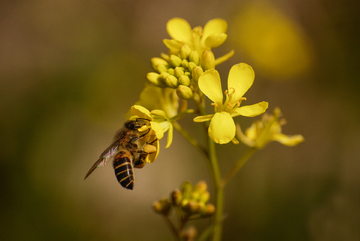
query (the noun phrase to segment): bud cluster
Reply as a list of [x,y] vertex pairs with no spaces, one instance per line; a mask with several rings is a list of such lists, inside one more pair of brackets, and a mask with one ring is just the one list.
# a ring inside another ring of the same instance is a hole
[[164,199],[157,201],[153,204],[153,207],[156,212],[168,216],[172,208],[177,208],[182,213],[184,217],[191,218],[204,218],[209,217],[215,212],[215,208],[213,204],[209,204],[210,195],[207,189],[207,185],[204,181],[200,181],[195,187],[189,182],[184,182],[179,190],[174,190],[171,194],[169,199]]
[[188,45],[184,44],[179,49],[179,51],[170,51],[170,55],[162,54],[162,57],[155,57],[151,59],[152,68],[157,72],[149,72],[146,76],[150,83],[158,87],[164,88],[167,87],[175,89],[178,96],[183,99],[188,100],[193,98],[193,94],[197,89],[197,81],[201,74],[206,70],[215,68],[215,58],[211,50],[207,50],[200,54],[197,50],[192,50]]

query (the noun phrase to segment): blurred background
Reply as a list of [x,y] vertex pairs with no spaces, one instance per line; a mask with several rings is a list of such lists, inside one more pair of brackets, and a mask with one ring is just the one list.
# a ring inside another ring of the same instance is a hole
[[[126,190],[117,183],[111,164],[97,170],[84,182],[84,176],[103,150],[110,144],[114,134],[124,123],[126,112],[138,98],[150,69],[150,59],[167,50],[162,41],[167,35],[165,22],[174,17],[184,18],[193,26],[203,26],[211,18],[224,18],[228,23],[228,38],[224,45],[214,50],[216,57],[235,49],[235,56],[218,67],[225,90],[227,74],[233,63],[246,62],[254,68],[256,75],[253,87],[247,92],[248,104],[269,101],[269,112],[279,105],[287,122],[283,129],[284,134],[302,134],[306,141],[295,147],[286,147],[274,142],[255,154],[251,159],[230,182],[226,189],[224,235],[224,240],[313,240],[341,240],[358,241],[360,237],[360,127],[359,34],[359,6],[356,0],[326,0],[182,1],[51,0],[5,1],[0,2],[0,135],[1,139],[0,164],[0,203],[1,211],[0,240],[172,240],[172,236],[162,219],[151,210],[153,201],[166,197],[186,180],[196,183],[201,180],[211,182],[204,157],[176,132],[170,149],[162,148],[158,160],[136,171],[136,185],[133,191]],[[230,144],[217,147],[223,176],[246,148]],[[189,116],[181,121],[186,129],[202,136]],[[236,118],[245,129],[256,119]],[[207,220],[194,223],[202,230],[208,224]]]

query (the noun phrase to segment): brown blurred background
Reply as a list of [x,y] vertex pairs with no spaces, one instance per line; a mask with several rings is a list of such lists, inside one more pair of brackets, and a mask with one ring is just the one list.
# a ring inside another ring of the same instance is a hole
[[[117,182],[111,165],[97,170],[84,182],[84,176],[101,152],[109,145],[116,130],[120,128],[125,120],[124,114],[138,98],[150,67],[150,58],[167,51],[161,40],[168,38],[165,22],[174,17],[184,17],[193,27],[205,24],[210,19],[220,17],[229,22],[228,38],[224,45],[214,51],[217,57],[233,49],[236,55],[218,68],[225,88],[228,71],[234,63],[245,62],[253,66],[256,74],[255,83],[246,95],[249,104],[265,100],[270,103],[269,112],[279,105],[288,123],[282,130],[287,134],[302,134],[307,141],[295,147],[286,147],[274,142],[254,155],[226,188],[224,240],[313,240],[341,240],[358,241],[360,237],[360,191],[359,62],[359,7],[356,0],[238,1],[180,1],[52,0],[12,1],[6,0],[0,2],[0,135],[1,139],[0,164],[0,203],[1,209],[0,240],[173,240],[161,217],[154,214],[151,208],[152,201],[165,197],[185,180],[196,182],[210,179],[204,158],[176,132],[171,148],[163,148],[156,162],[136,171],[136,185],[133,191],[124,190]],[[230,144],[218,147],[221,169],[224,175],[246,147]],[[189,116],[180,122],[190,131],[203,137]],[[236,118],[245,129],[254,119]],[[201,230],[207,225],[207,221],[194,222]]]

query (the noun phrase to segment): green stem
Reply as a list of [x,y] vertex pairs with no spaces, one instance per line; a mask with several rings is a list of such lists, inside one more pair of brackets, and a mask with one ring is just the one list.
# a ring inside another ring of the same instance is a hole
[[215,212],[213,221],[214,225],[213,236],[213,241],[217,241],[221,240],[222,230],[223,205],[223,200],[224,196],[223,192],[223,188],[221,180],[220,169],[219,169],[217,157],[216,152],[216,147],[214,142],[208,137],[207,136],[208,146],[209,156],[211,167],[212,179],[213,183],[215,207]]
[[232,176],[234,176],[234,175],[247,161],[255,152],[258,149],[256,148],[250,147],[252,148],[248,148],[246,151],[238,160],[230,170],[229,172],[225,177],[222,182],[222,187],[224,187]]

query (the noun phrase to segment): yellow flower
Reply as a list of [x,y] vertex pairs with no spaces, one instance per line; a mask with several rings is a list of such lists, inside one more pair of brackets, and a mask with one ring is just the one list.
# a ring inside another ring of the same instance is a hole
[[[205,50],[209,50],[214,47],[218,47],[226,40],[227,36],[226,32],[227,28],[227,21],[220,19],[213,19],[207,22],[203,30],[200,26],[193,29],[192,30],[190,24],[186,20],[179,18],[174,18],[169,20],[167,24],[167,31],[170,36],[175,40],[182,43],[187,45],[193,50],[197,50],[201,54]],[[181,47],[183,45],[177,45]]]
[[290,136],[282,134],[281,126],[285,123],[284,119],[279,120],[279,116],[282,114],[279,108],[275,108],[273,115],[264,114],[261,121],[256,121],[246,130],[245,135],[237,125],[237,134],[240,140],[247,145],[251,147],[255,147],[260,149],[264,147],[271,141],[275,141],[279,142],[284,145],[290,146],[294,146],[304,141],[304,137],[301,135],[296,135]]
[[200,90],[212,101],[215,108],[215,114],[195,117],[193,121],[198,122],[211,121],[208,129],[209,137],[215,142],[219,144],[226,144],[234,139],[235,135],[236,129],[233,117],[242,116],[253,117],[264,113],[268,106],[267,102],[263,101],[256,104],[240,107],[242,100],[247,100],[243,96],[253,83],[255,75],[252,67],[244,63],[240,63],[232,67],[229,73],[228,80],[228,90],[225,91],[226,100],[223,104],[223,97],[219,73],[213,69],[205,71],[200,77],[198,82]]
[[166,88],[158,88],[152,85],[147,85],[142,91],[140,95],[139,101],[136,104],[144,107],[148,109],[148,110],[152,110],[159,109],[164,111],[168,117],[172,117],[178,114],[179,103],[179,99],[176,93],[176,89]]
[[[131,113],[134,115],[129,119],[143,118],[149,120],[151,125],[151,131],[149,135],[153,137],[148,140],[148,143],[155,141],[155,144],[151,144],[156,147],[156,153],[148,155],[147,161],[151,163],[155,160],[159,152],[159,140],[163,138],[164,132],[168,131],[168,135],[166,149],[171,145],[173,137],[173,126],[169,119],[164,111],[160,110],[152,110],[151,112],[142,106],[138,105],[131,106]],[[141,131],[145,131],[140,129],[139,129]]]

